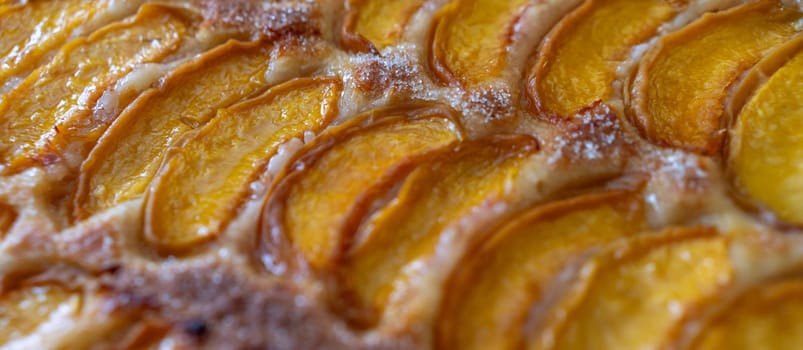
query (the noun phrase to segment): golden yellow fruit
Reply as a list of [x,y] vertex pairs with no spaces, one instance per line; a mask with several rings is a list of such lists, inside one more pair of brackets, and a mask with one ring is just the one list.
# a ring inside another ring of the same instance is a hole
[[592,249],[601,247],[616,239],[629,236],[646,229],[641,203],[632,192],[609,192],[582,196],[537,207],[518,217],[490,236],[488,240],[466,254],[464,261],[445,288],[446,292],[436,327],[436,346],[441,349],[511,349],[519,347],[523,341],[522,334],[531,308],[535,307],[549,291],[551,283],[570,262]]
[[[268,67],[270,56],[270,45],[231,41],[184,65],[168,76],[161,87],[147,91],[119,116],[103,136],[82,165],[80,183],[75,199],[75,217],[81,219],[125,201],[140,197],[156,172],[168,147],[185,133],[204,124],[215,116],[216,109],[228,106],[266,88],[265,73]],[[227,89],[222,93],[213,89],[225,80]]]
[[803,13],[783,6],[776,0],[761,0],[726,11],[705,15],[699,20],[662,38],[645,56],[634,79],[632,93],[631,118],[646,138],[657,144],[675,147],[707,155],[715,155],[719,153],[723,144],[725,122],[723,118],[725,100],[729,89],[742,73],[756,63],[773,48],[782,44],[803,31],[798,23],[803,17]]
[[494,0],[453,0],[436,14],[430,51],[430,65],[434,73],[443,83],[470,86],[500,77],[502,71],[507,68],[507,48],[511,42],[511,33],[519,12],[529,1],[523,0],[498,1]]
[[3,293],[0,297],[0,343],[7,344],[32,333],[50,318],[56,316],[62,317],[76,314],[80,311],[83,298],[80,292],[71,291],[61,286],[52,284],[24,286]]
[[539,113],[551,116],[570,116],[580,109],[589,106],[596,101],[605,101],[613,96],[614,90],[613,83],[616,77],[617,66],[629,56],[631,48],[655,35],[659,26],[677,14],[677,9],[665,0],[616,0],[612,1],[592,0],[586,2],[563,19],[544,40],[544,44],[540,49],[536,63],[529,76],[528,95]]
[[[27,165],[38,164],[49,165],[58,154],[51,146],[54,138],[80,137],[83,130],[74,129],[75,125],[90,117],[94,106],[105,89],[133,69],[135,65],[152,62],[158,62],[180,48],[185,37],[192,35],[199,19],[182,10],[161,5],[144,5],[133,20],[110,25],[85,38],[79,38],[65,45],[51,62],[35,71],[0,102],[0,165],[10,166],[16,170]],[[149,40],[157,36],[162,40]]]
[[[96,22],[105,23],[107,15],[109,20],[115,19],[121,15],[125,15],[127,11],[119,14],[109,14],[110,1],[78,0],[46,1],[39,0],[28,2],[25,6],[0,3],[0,19],[0,47],[0,92],[9,90],[14,84],[13,80],[23,78],[29,73],[47,61],[49,53],[63,45],[76,31],[80,32],[95,26]],[[142,0],[127,0],[115,5],[134,9]],[[86,20],[93,17],[93,21]]]
[[303,139],[305,132],[317,133],[329,123],[336,114],[341,90],[339,81],[325,78],[293,80],[270,89],[265,94],[219,111],[214,119],[185,138],[167,157],[148,191],[145,216],[145,234],[148,241],[164,249],[173,251],[185,249],[214,238],[232,218],[248,193],[250,184],[258,179],[260,173],[265,170],[271,157],[275,155],[280,144],[295,138]]
[[691,348],[703,350],[728,349],[736,350],[745,349],[765,349],[788,350],[799,349],[803,341],[803,281],[796,279],[791,279],[763,284],[743,294],[735,302],[724,307],[714,319],[702,329],[698,338]]
[[703,228],[672,229],[660,234],[641,235],[632,239],[628,244],[589,262],[577,283],[582,285],[579,300],[570,310],[563,323],[556,327],[554,338],[542,339],[531,344],[533,348],[550,349],[586,349],[609,348],[637,349],[659,347],[674,339],[676,327],[686,314],[697,305],[717,298],[733,281],[733,269],[730,259],[728,238],[711,229]]
[[750,200],[755,200],[760,208],[770,210],[778,219],[794,225],[803,225],[803,166],[800,162],[803,157],[803,139],[795,132],[803,127],[803,100],[799,94],[803,89],[803,50],[771,76],[771,77],[755,94],[743,108],[736,121],[730,149],[729,171],[732,173],[737,191],[742,193]]
[[[332,130],[321,136],[300,155],[298,163],[290,166],[294,169],[300,169],[289,175],[276,191],[267,207],[269,219],[264,224],[274,230],[284,230],[283,234],[302,252],[311,265],[320,268],[328,265],[348,244],[359,220],[377,197],[383,195],[392,184],[421,162],[431,158],[464,137],[459,127],[453,120],[448,111],[437,107],[413,107],[372,111],[363,117],[358,117],[352,122]],[[382,146],[392,144],[391,149]]]
[[362,51],[381,50],[390,45],[397,44],[402,38],[408,21],[423,4],[425,0],[349,0],[343,33],[346,46],[353,50]]
[[358,306],[381,313],[391,293],[405,283],[404,266],[432,254],[438,239],[444,230],[477,206],[504,201],[507,196],[506,190],[516,178],[527,156],[537,149],[533,139],[527,137],[459,144],[453,151],[444,154],[436,161],[422,164],[402,183],[397,196],[386,206],[377,212],[364,226],[363,239],[353,245],[339,268],[346,289],[354,293]]

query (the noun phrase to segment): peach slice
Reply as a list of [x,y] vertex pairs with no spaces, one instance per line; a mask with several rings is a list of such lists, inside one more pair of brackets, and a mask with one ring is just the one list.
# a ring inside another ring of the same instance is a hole
[[704,350],[725,349],[799,349],[803,341],[803,281],[795,279],[772,283],[768,285],[759,287],[744,294],[734,303],[730,305],[709,324],[701,333],[702,335],[691,348]]
[[794,131],[803,129],[803,101],[799,93],[803,90],[803,50],[777,71],[770,78],[744,107],[736,122],[730,147],[729,171],[733,176],[736,188],[747,197],[758,202],[760,207],[771,210],[779,219],[794,225],[803,225],[803,164],[799,163],[803,156],[803,140]]
[[729,254],[729,239],[712,229],[701,228],[673,229],[661,234],[643,235],[633,238],[624,247],[617,247],[587,264],[578,283],[582,285],[582,296],[551,335],[531,344],[535,348],[568,349],[621,348],[625,349],[658,348],[674,337],[675,326],[694,307],[718,297],[720,293],[732,283],[734,273]]
[[728,103],[726,107],[726,117],[731,127],[737,120],[739,115],[744,107],[755,94],[757,90],[767,82],[772,75],[785,65],[799,52],[803,50],[803,35],[800,35],[773,49],[749,70],[743,76],[738,83],[733,89],[728,98]]
[[425,0],[349,0],[344,29],[344,39],[347,46],[354,50],[360,51],[381,50],[386,47],[398,43],[402,37],[408,21],[423,4]]
[[[76,0],[46,1],[38,0],[0,10],[0,93],[8,88],[7,84],[13,84],[12,78],[23,77],[45,62],[49,53],[64,44],[77,31],[86,33],[100,24],[107,23],[127,15],[143,2],[142,0],[127,0],[114,5],[109,1]],[[124,10],[119,12],[110,10],[111,5]]]
[[[434,162],[421,164],[402,184],[397,196],[364,225],[362,241],[354,244],[339,266],[344,287],[355,297],[357,304],[367,310],[366,317],[371,318],[380,314],[394,291],[404,288],[406,280],[404,269],[412,263],[432,255],[439,237],[445,229],[470,213],[473,208],[503,202],[512,195],[506,191],[512,184],[529,155],[537,149],[535,141],[529,137],[515,138],[465,143],[455,147],[454,151],[446,153]],[[355,320],[360,323],[373,320]]]
[[458,270],[447,285],[446,291],[461,291],[445,297],[437,324],[436,337],[437,347],[443,349],[509,349],[517,347],[523,339],[521,332],[529,309],[523,305],[533,305],[541,299],[550,283],[570,261],[588,250],[616,239],[638,233],[646,228],[641,204],[632,192],[609,192],[583,196],[537,207],[504,226],[474,251],[469,252]]
[[[82,166],[79,186],[75,200],[75,217],[81,219],[127,200],[141,196],[157,170],[168,147],[183,134],[204,124],[214,116],[216,109],[226,107],[266,88],[265,73],[269,64],[271,47],[257,43],[229,42],[180,67],[168,76],[160,88],[147,91],[122,113],[102,137]],[[222,80],[226,82],[224,91],[220,89]]]
[[0,346],[12,349],[89,349],[99,341],[134,323],[142,309],[135,306],[118,307],[110,310],[107,296],[101,292],[69,288],[55,282],[40,282],[16,284],[0,293]]
[[58,317],[53,313],[57,313],[63,317],[65,313],[70,314],[79,313],[83,297],[80,293],[74,292],[57,285],[34,285],[14,289],[9,292],[4,292],[0,299],[0,344],[7,344],[32,333],[42,324],[46,322],[50,317]]
[[[64,1],[33,1],[23,5],[0,5],[4,6],[0,11],[0,92],[2,92],[9,76],[13,75],[12,69],[16,68],[15,61],[21,61],[28,57],[37,62],[43,53],[41,47],[50,45],[58,45],[66,40],[72,30],[83,22],[84,18],[75,15],[75,12],[84,11],[90,16],[97,10],[92,1],[84,0],[66,0]],[[39,27],[42,35],[34,35]]]
[[677,14],[677,9],[664,0],[617,0],[611,1],[589,0],[563,19],[545,39],[530,77],[528,85],[528,96],[539,112],[547,115],[570,116],[578,110],[595,102],[608,100],[613,94],[613,82],[616,78],[617,64],[627,58],[631,48],[655,35],[659,26]]
[[453,0],[436,14],[430,54],[430,64],[437,77],[445,84],[454,83],[465,86],[470,86],[499,77],[506,68],[507,60],[507,48],[511,43],[511,34],[521,12],[529,2],[528,0],[510,0],[506,1],[490,0]]
[[664,37],[645,56],[634,79],[630,112],[633,121],[647,139],[655,143],[684,149],[707,155],[718,154],[722,148],[725,122],[723,118],[725,99],[730,87],[744,71],[756,63],[773,48],[782,44],[803,30],[799,24],[803,13],[785,7],[774,0],[761,0],[726,11],[704,15],[701,19],[682,29]]
[[404,175],[416,164],[461,139],[462,133],[451,117],[449,112],[442,108],[431,106],[392,108],[373,111],[323,135],[307,148],[290,169],[300,169],[283,180],[266,206],[270,229],[278,229],[301,251],[312,266],[320,268],[329,263],[348,242],[344,235],[355,230],[356,220],[363,216],[374,198],[382,194],[395,180]]
[[159,61],[179,49],[185,36],[191,35],[192,28],[199,23],[199,18],[190,15],[187,11],[160,5],[147,5],[142,7],[133,20],[110,25],[85,38],[76,39],[62,48],[59,53],[50,63],[38,69],[0,102],[0,165],[11,165],[15,170],[29,162],[48,164],[51,134],[61,134],[71,132],[57,125],[84,119],[91,115],[93,107],[105,88],[130,71],[138,64]]
[[248,193],[249,184],[256,180],[281,143],[294,138],[303,138],[306,131],[319,132],[336,114],[341,88],[338,80],[327,78],[317,79],[297,79],[275,87],[258,97],[235,105],[219,112],[217,117],[187,137],[166,159],[148,192],[145,216],[145,235],[150,242],[160,247],[172,250],[180,250],[213,238],[236,213],[237,208]]

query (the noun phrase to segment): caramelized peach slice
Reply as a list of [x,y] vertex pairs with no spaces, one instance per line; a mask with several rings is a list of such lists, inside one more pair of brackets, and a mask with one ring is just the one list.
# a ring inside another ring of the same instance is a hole
[[760,206],[771,210],[779,219],[795,225],[803,225],[803,165],[800,161],[803,157],[803,141],[795,131],[803,129],[803,101],[800,94],[803,89],[803,52],[800,52],[790,61],[776,72],[755,94],[742,111],[737,120],[730,149],[730,171],[733,175],[736,187],[748,197],[758,202]]
[[732,281],[733,270],[729,256],[729,240],[712,229],[695,228],[691,229],[677,229],[661,234],[639,236],[631,240],[625,247],[618,248],[589,263],[580,279],[583,286],[582,298],[566,317],[566,322],[556,329],[553,341],[533,342],[534,348],[569,349],[620,348],[625,349],[657,348],[674,337],[671,331],[690,309],[719,295]]
[[[23,5],[13,6],[0,11],[0,93],[10,88],[14,83],[13,78],[22,78],[45,62],[49,53],[64,44],[72,34],[89,32],[94,27],[117,19],[132,12],[142,0],[128,0],[114,3],[113,1],[71,0],[52,1],[36,0],[27,2]],[[112,10],[112,6],[123,10]]]
[[175,152],[168,157],[151,187],[146,201],[145,234],[149,241],[161,247],[178,250],[213,238],[232,217],[248,192],[249,184],[254,181],[282,142],[295,138],[303,138],[305,131],[318,132],[335,116],[341,88],[338,80],[331,79],[297,79],[273,88],[261,96],[233,106],[218,113],[217,117],[189,137],[177,147]]
[[498,78],[506,68],[507,60],[507,48],[511,42],[511,34],[521,12],[529,0],[510,0],[506,1],[488,0],[453,0],[437,13],[435,19],[435,27],[430,50],[430,63],[438,78],[445,83],[457,83],[463,85],[471,85]]
[[462,138],[459,128],[437,108],[411,109],[395,108],[372,112],[319,138],[292,168],[301,170],[286,178],[267,207],[272,221],[278,223],[270,227],[285,230],[284,234],[305,256],[312,265],[319,268],[330,262],[342,247],[348,245],[344,232],[353,231],[356,224],[353,219],[361,217],[373,198],[380,194],[397,178],[404,175],[406,169]]
[[745,349],[799,349],[803,341],[803,281],[798,279],[778,282],[749,291],[738,299],[734,304],[730,305],[701,332],[702,336],[692,348],[709,350],[720,349],[730,349],[734,350]]
[[744,107],[755,94],[757,90],[767,82],[772,75],[785,65],[799,52],[803,50],[803,35],[800,35],[773,49],[748,71],[743,76],[728,97],[728,103],[726,107],[726,119],[732,127],[737,120],[739,115]]
[[398,43],[402,37],[408,21],[423,4],[425,0],[350,0],[344,29],[345,33],[346,44],[357,51],[372,47],[377,50],[381,50],[386,47]]
[[4,291],[0,298],[0,346],[12,349],[83,349],[90,348],[105,337],[132,323],[138,311],[133,308],[119,308],[110,313],[107,300],[103,294],[68,288],[55,283],[38,283],[32,284],[26,283]]
[[444,230],[479,206],[503,202],[512,194],[506,192],[518,176],[520,168],[531,153],[537,148],[529,136],[501,141],[465,143],[456,147],[454,151],[444,154],[441,159],[429,164],[425,163],[409,175],[406,181],[402,184],[397,197],[387,206],[381,210],[365,225],[364,240],[358,244],[354,245],[341,266],[344,285],[356,298],[358,304],[367,308],[372,317],[382,311],[391,293],[404,287],[407,278],[404,271],[405,266],[432,255],[439,237]]
[[25,42],[29,40],[42,40],[33,36],[40,25],[48,30],[41,34],[55,34],[62,31],[68,31],[80,24],[79,18],[68,18],[64,21],[65,14],[72,10],[80,10],[82,5],[91,11],[95,10],[90,1],[75,0],[55,1],[31,1],[23,5],[14,3],[7,0],[0,3],[0,39],[0,55],[3,61],[10,61],[14,59],[13,55],[22,53],[27,46]]
[[[98,31],[86,38],[79,38],[66,45],[50,63],[36,70],[19,86],[8,94],[0,104],[0,164],[15,166],[34,158],[50,158],[45,153],[54,134],[68,133],[70,130],[60,130],[57,125],[87,118],[104,89],[139,64],[159,61],[178,49],[199,18],[189,18],[185,11],[158,5],[147,5],[142,7],[137,16],[131,21],[116,23]],[[47,159],[37,160],[46,163]]]
[[590,0],[563,19],[547,37],[539,53],[536,65],[531,73],[528,89],[529,97],[540,112],[549,115],[569,116],[581,108],[588,106],[597,101],[605,101],[612,97],[617,65],[627,58],[631,48],[655,35],[659,25],[670,19],[677,13],[676,9],[665,0],[616,0],[612,1]]
[[445,289],[456,292],[445,297],[437,326],[436,338],[438,349],[511,349],[519,345],[522,340],[520,332],[524,325],[528,310],[524,305],[532,305],[542,298],[550,282],[569,262],[588,250],[618,238],[634,234],[645,229],[646,225],[640,203],[632,193],[620,192],[612,192],[585,196],[535,208],[502,228],[476,250],[468,253],[463,263]]
[[[265,74],[270,58],[270,48],[256,43],[229,42],[180,67],[168,77],[160,88],[147,91],[117,118],[98,143],[82,166],[80,183],[75,202],[76,217],[81,218],[142,195],[161,162],[167,147],[183,134],[204,124],[214,116],[216,109],[226,107],[246,97],[257,93],[266,87]],[[224,91],[220,89],[221,82],[226,82]]]
[[681,148],[709,155],[717,154],[722,146],[724,101],[730,87],[742,73],[757,62],[774,47],[782,44],[803,30],[800,24],[803,13],[784,7],[774,0],[762,0],[726,11],[707,15],[690,25],[663,38],[643,59],[633,84],[631,112],[634,122],[648,139],[658,144]]
[[[69,32],[85,20],[73,12],[89,10],[89,16],[96,10],[93,1],[83,0],[66,0],[64,1],[32,1],[24,5],[2,4],[3,8],[0,11],[0,92],[4,91],[8,77],[12,75],[15,61],[23,60],[27,56],[34,56],[41,55],[40,46],[45,46],[50,41],[57,45],[67,39]],[[33,35],[42,27],[40,35]],[[33,59],[38,62],[38,57]]]
[[35,332],[38,327],[52,317],[62,317],[80,312],[82,300],[82,295],[56,285],[38,285],[18,288],[3,294],[0,298],[0,344],[6,344]]

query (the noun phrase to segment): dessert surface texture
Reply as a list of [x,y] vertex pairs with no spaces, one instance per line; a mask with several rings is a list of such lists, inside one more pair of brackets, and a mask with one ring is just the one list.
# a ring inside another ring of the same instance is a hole
[[0,0],[0,349],[803,349],[803,2],[791,0],[167,0]]

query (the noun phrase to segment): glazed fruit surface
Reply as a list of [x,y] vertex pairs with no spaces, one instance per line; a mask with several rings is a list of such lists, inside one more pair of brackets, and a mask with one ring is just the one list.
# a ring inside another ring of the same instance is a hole
[[0,347],[12,349],[310,348],[357,349],[803,349],[799,326],[803,322],[803,5],[793,0],[398,0],[166,1],[0,0]]

